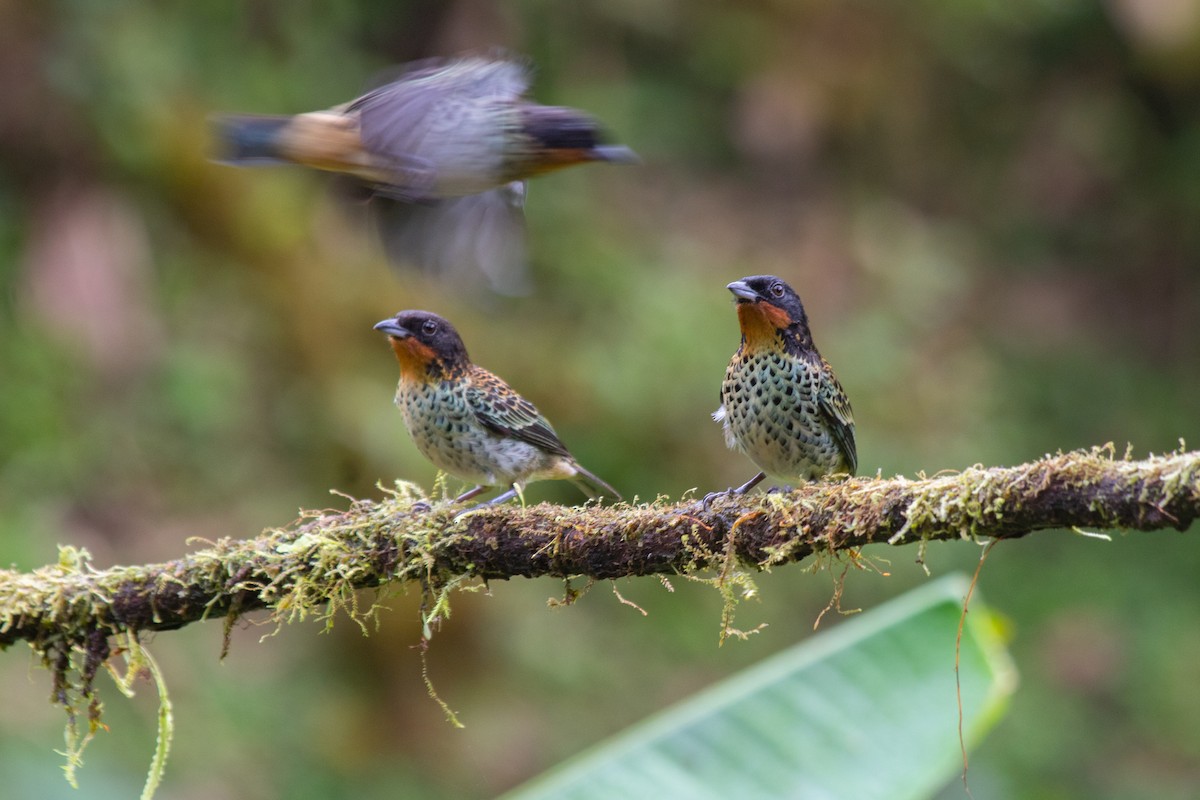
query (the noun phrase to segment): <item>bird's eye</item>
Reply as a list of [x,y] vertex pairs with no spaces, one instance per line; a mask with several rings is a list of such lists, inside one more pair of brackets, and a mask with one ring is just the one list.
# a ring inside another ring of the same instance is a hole
[[422,325],[421,329],[423,334],[428,335],[432,335],[437,332],[438,327],[436,323],[430,320],[426,320]]
[[785,291],[784,286],[781,282],[777,282],[770,287],[770,292],[773,297],[780,298],[784,296]]

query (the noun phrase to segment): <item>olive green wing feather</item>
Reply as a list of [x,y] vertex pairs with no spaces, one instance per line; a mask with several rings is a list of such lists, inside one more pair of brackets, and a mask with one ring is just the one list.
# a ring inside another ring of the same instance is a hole
[[851,474],[857,471],[857,458],[855,436],[855,426],[851,406],[843,389],[828,364],[822,359],[824,378],[818,392],[818,408],[828,425],[831,435],[842,453]]
[[474,367],[471,376],[471,385],[466,395],[469,408],[484,427],[497,434],[508,436],[535,446],[549,453],[572,458],[569,452],[557,436],[550,424],[530,402],[522,397],[502,380],[485,369]]

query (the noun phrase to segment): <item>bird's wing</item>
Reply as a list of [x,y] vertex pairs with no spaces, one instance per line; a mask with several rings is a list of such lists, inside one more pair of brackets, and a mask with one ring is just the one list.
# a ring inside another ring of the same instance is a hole
[[410,63],[394,83],[405,82],[414,84],[426,81],[442,89],[462,96],[475,98],[498,97],[515,100],[528,90],[532,76],[531,64],[525,59],[503,51],[488,55],[479,55],[456,58],[431,58]]
[[375,157],[385,160],[396,173],[396,184],[405,188],[406,200],[419,200],[422,186],[432,186],[436,178],[440,149],[469,123],[479,101],[493,99],[500,102],[517,100],[529,87],[530,66],[517,60],[469,56],[461,59],[419,62],[397,79],[366,94],[346,107],[346,113],[358,114],[361,140],[365,149]]
[[829,424],[829,429],[845,459],[851,474],[857,471],[857,461],[854,420],[850,404],[844,391],[828,364],[822,358],[822,367],[829,379],[828,383],[823,384],[822,389],[818,394],[818,404],[821,413]]
[[520,440],[553,454],[571,458],[569,453],[548,422],[532,403],[522,397],[502,380],[490,372],[479,367],[473,367],[470,379],[471,385],[467,392],[468,405],[482,425],[492,432]]
[[533,70],[527,61],[510,56],[472,56],[463,58],[443,59],[433,58],[412,62],[403,66],[398,75],[341,108],[346,113],[362,112],[366,109],[375,110],[390,104],[410,103],[417,112],[431,102],[447,97],[470,99],[496,98],[514,100],[519,98],[529,89]]
[[479,275],[483,275],[492,290],[504,295],[523,295],[529,292],[523,206],[525,188],[523,182],[515,182],[481,194],[424,203],[404,203],[381,193],[370,201],[371,211],[389,261],[398,267],[411,266],[461,289],[480,285]]

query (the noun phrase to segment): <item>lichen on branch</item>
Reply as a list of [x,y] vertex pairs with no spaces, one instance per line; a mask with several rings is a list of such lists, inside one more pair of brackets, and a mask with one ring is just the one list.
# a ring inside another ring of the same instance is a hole
[[579,507],[501,505],[455,518],[461,510],[445,501],[432,502],[411,485],[399,484],[380,501],[353,500],[345,511],[307,512],[296,522],[249,539],[224,539],[170,562],[99,570],[70,547],[58,563],[26,573],[0,569],[0,648],[25,640],[41,651],[63,641],[84,646],[97,635],[170,629],[206,619],[228,619],[256,609],[272,608],[281,622],[356,608],[354,591],[396,581],[414,582],[431,592],[463,575],[486,579],[584,576],[598,579],[722,570],[731,555],[743,568],[758,569],[800,560],[816,551],[839,551],[879,542],[897,544],[958,538],[1017,537],[1046,528],[1186,529],[1200,510],[1200,452],[1181,452],[1140,460],[1119,459],[1110,447],[1049,457],[1014,467],[974,468],[927,478],[865,478],[809,484],[793,491],[716,498],[707,508],[698,501]]
[[136,651],[141,632],[169,630],[207,619],[223,619],[227,630],[242,613],[269,608],[279,623],[313,617],[330,620],[341,610],[363,625],[374,609],[358,607],[358,590],[392,584],[414,584],[424,593],[427,626],[442,614],[449,591],[472,581],[545,576],[603,579],[650,575],[706,576],[724,590],[751,572],[801,560],[811,554],[851,551],[871,543],[899,544],[950,539],[1016,538],[1046,528],[1136,529],[1187,528],[1200,513],[1200,452],[1180,452],[1138,460],[1116,457],[1111,446],[1048,457],[1015,467],[977,467],[927,478],[864,478],[809,484],[794,490],[746,496],[722,495],[706,506],[698,500],[582,507],[501,505],[465,515],[447,500],[433,501],[410,484],[398,484],[379,501],[353,499],[344,511],[309,511],[293,523],[246,540],[223,539],[170,562],[95,570],[85,551],[62,547],[59,562],[27,573],[0,569],[0,650],[25,640],[53,674],[54,698],[72,717],[85,712],[91,729],[99,722],[93,680],[114,654]]

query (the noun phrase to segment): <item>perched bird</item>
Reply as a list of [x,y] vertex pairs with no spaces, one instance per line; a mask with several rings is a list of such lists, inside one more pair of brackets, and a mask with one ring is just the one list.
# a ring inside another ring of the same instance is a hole
[[535,407],[496,375],[472,363],[457,331],[447,320],[428,311],[408,310],[373,326],[386,334],[401,368],[395,399],[416,446],[426,458],[443,471],[477,485],[455,499],[455,503],[470,499],[497,485],[511,487],[490,503],[504,502],[522,491],[525,484],[534,480],[569,479],[594,500],[602,496],[621,499],[613,487],[580,465],[567,450],[548,422]]
[[732,493],[743,494],[769,475],[777,479],[805,481],[836,473],[854,474],[857,467],[854,424],[850,404],[831,368],[814,346],[805,312],[798,294],[786,283],[775,276],[752,276],[727,284],[735,299],[742,339],[727,368],[720,392],[721,405],[712,417],[723,425],[727,446],[748,456],[761,471]]
[[238,165],[287,162],[350,176],[369,187],[386,248],[393,260],[410,263],[434,273],[463,268],[464,264],[482,270],[497,292],[520,292],[525,281],[523,210],[526,179],[583,162],[637,163],[638,158],[628,147],[604,144],[598,121],[574,108],[543,106],[526,97],[532,75],[527,63],[503,56],[473,56],[447,60],[433,59],[407,65],[398,78],[342,106],[293,116],[218,116],[214,122],[222,161]]

